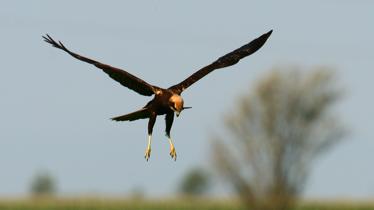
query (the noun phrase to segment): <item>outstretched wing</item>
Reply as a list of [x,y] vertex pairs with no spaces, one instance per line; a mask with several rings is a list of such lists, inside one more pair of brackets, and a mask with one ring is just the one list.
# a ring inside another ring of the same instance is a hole
[[158,88],[158,87],[151,85],[139,78],[123,70],[99,62],[77,54],[67,49],[61,42],[57,42],[51,38],[47,33],[46,36],[43,36],[44,40],[48,43],[57,48],[63,50],[75,58],[88,63],[92,64],[101,69],[110,76],[110,77],[129,89],[133,90],[140,94],[147,96],[150,96],[154,94]]
[[239,60],[255,52],[262,47],[272,32],[271,30],[243,46],[221,57],[214,62],[207,66],[199,70],[193,74],[183,81],[169,88],[173,91],[179,94],[194,83],[202,78],[214,70],[230,66],[235,64],[239,62]]

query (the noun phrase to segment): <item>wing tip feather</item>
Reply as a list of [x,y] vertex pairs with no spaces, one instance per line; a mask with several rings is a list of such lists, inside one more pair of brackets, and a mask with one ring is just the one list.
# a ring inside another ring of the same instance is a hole
[[266,41],[270,36],[273,32],[273,29],[271,29],[271,30],[261,36],[259,37],[261,37]]

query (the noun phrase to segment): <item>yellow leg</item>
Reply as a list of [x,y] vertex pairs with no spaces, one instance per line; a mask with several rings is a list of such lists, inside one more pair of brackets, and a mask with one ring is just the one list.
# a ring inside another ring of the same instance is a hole
[[171,138],[169,136],[168,141],[169,139],[170,149],[170,153],[169,153],[172,158],[172,160],[173,158],[175,162],[177,157],[177,156],[174,145]]
[[145,153],[145,157],[146,161],[148,161],[150,157],[151,153],[151,140],[152,136],[150,135],[148,135],[148,142],[147,147]]

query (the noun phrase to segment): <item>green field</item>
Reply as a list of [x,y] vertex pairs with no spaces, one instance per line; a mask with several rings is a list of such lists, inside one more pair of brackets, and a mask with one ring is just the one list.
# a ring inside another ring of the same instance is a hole
[[[4,209],[15,210],[96,210],[127,210],[125,209],[134,210],[245,210],[238,202],[225,200],[213,200],[191,199],[167,200],[137,200],[115,199],[100,199],[94,198],[96,199],[0,199],[0,210]],[[296,208],[295,210],[374,210],[374,203],[366,202],[308,202],[310,203],[305,203]]]

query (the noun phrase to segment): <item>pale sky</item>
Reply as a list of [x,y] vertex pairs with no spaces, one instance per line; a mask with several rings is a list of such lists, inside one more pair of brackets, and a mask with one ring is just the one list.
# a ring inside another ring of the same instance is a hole
[[[372,96],[374,69],[373,53],[374,47],[374,1],[368,1],[194,1],[69,1],[1,1],[0,2],[0,55],[1,59],[0,96],[0,196],[26,195],[31,177],[39,170],[48,170],[57,179],[60,192],[64,194],[126,194],[139,187],[149,196],[171,196],[181,177],[188,169],[195,166],[210,167],[210,137],[224,128],[221,122],[225,112],[234,107],[235,100],[247,90],[274,66],[296,65],[308,70],[314,67],[327,66],[335,69],[346,94],[336,110],[350,131],[342,143],[316,161],[305,191],[306,197],[343,197],[366,198],[374,196],[374,155],[373,114],[374,100]],[[143,106],[150,99],[125,88],[94,67],[75,59],[43,42],[41,36],[48,33],[74,51],[111,65],[125,69],[151,83],[163,87],[173,85],[224,54],[252,40],[271,29],[275,30],[267,43],[260,51],[232,67],[214,72],[188,89],[184,94],[185,105],[194,107],[185,111],[174,122],[172,133],[178,156],[177,162],[172,161],[168,153],[169,147],[164,132],[163,116],[159,117],[154,130],[154,137],[151,160],[147,163],[143,157],[146,144],[147,120],[119,123],[109,121],[111,117],[131,112]]]

